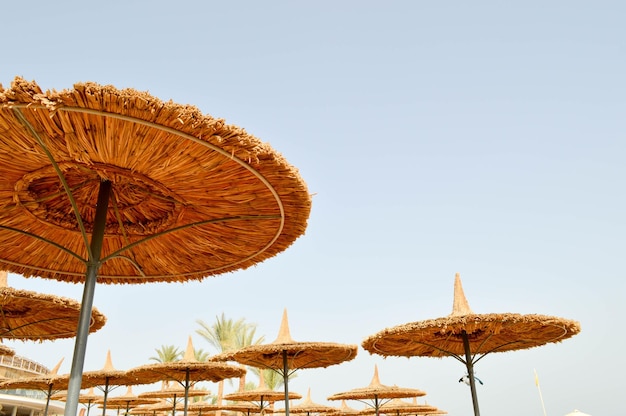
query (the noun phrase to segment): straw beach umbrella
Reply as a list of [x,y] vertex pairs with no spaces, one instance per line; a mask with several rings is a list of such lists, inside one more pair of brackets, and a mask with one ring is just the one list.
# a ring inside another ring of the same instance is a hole
[[[102,414],[104,416],[106,413],[107,402],[109,393],[114,387],[142,384],[142,381],[134,377],[128,376],[127,371],[117,370],[113,365],[111,357],[111,351],[108,349],[106,356],[104,366],[99,370],[87,371],[82,374],[82,387],[85,388],[95,387],[103,391],[102,404],[103,411]],[[64,376],[69,380],[71,376],[68,374]]]
[[[259,385],[256,389],[246,390],[241,389],[237,392],[231,393],[224,396],[224,399],[228,400],[249,402],[257,404],[257,412],[262,413],[271,405],[277,401],[285,401],[285,393],[283,392],[272,390],[266,387],[262,374],[259,380]],[[292,392],[288,392],[287,400],[292,400],[303,398],[300,394]]]
[[[441,411],[437,408],[426,404],[419,404],[416,402],[410,403],[398,398],[389,401],[383,404],[379,408],[379,413],[382,413],[388,416],[397,416],[420,415],[433,415],[431,414]],[[376,411],[370,407],[361,411],[359,415],[370,415]]]
[[[12,288],[8,286],[8,271],[0,271],[0,339],[5,340],[38,341],[53,340],[63,338],[75,337],[82,303],[68,298]],[[92,308],[89,326],[89,331],[94,332],[102,328],[106,322],[106,317],[95,308]]]
[[[80,404],[84,404],[86,408],[86,416],[89,416],[90,410],[96,403],[96,401],[103,399],[103,395],[95,393],[93,386],[85,393],[81,393],[78,400]],[[52,395],[51,398],[53,400],[66,401],[67,396],[67,392],[60,392]]]
[[52,395],[67,389],[68,383],[68,379],[57,374],[60,367],[64,359],[62,358],[52,370],[48,374],[37,376],[29,376],[5,380],[0,383],[0,390],[20,389],[33,390],[38,390],[44,392],[46,396],[46,402],[44,410],[44,416],[47,416],[50,402]]
[[357,400],[371,407],[376,415],[378,416],[380,407],[392,399],[401,398],[420,397],[426,395],[424,391],[412,388],[404,388],[396,386],[389,386],[381,384],[378,372],[378,367],[375,365],[373,378],[368,386],[360,388],[356,388],[345,392],[337,393],[328,397],[327,400]]
[[[205,396],[209,395],[210,391],[202,389],[195,389],[193,385],[187,390],[182,386],[177,384],[176,386],[172,387],[165,382],[160,390],[149,391],[138,394],[140,398],[163,400],[171,404],[172,414],[175,414],[179,400],[185,398]],[[184,404],[181,410],[184,410]]]
[[183,359],[173,362],[165,362],[150,364],[133,368],[127,371],[128,375],[142,381],[144,384],[159,381],[174,381],[180,384],[184,389],[184,403],[185,415],[187,415],[187,410],[190,387],[197,382],[204,381],[208,381],[215,382],[229,378],[240,377],[246,372],[245,368],[220,362],[209,361],[201,362],[196,360],[194,354],[194,350],[191,337],[189,337],[186,350]]
[[164,102],[144,92],[89,83],[75,84],[73,88],[60,91],[44,91],[35,83],[16,77],[8,89],[0,88],[0,244],[0,269],[28,276],[84,283],[81,313],[77,332],[65,415],[76,416],[90,317],[96,283],[119,283],[176,282],[196,280],[253,266],[284,251],[305,231],[311,207],[311,197],[298,171],[270,146],[240,128],[204,114],[193,106]]
[[[307,395],[303,401],[293,406],[290,406],[290,412],[298,414],[306,414],[306,416],[310,416],[312,414],[330,414],[339,413],[339,410],[337,408],[329,406],[316,403],[312,401],[311,396],[311,389],[309,388],[307,392]],[[274,412],[277,413],[284,413],[285,409],[280,409]]]
[[[124,409],[126,415],[132,406],[136,406],[144,404],[154,404],[160,401],[157,399],[142,397],[135,395],[132,390],[132,386],[127,386],[127,391],[123,396],[109,397],[107,400],[106,407],[111,408]],[[104,400],[103,398],[97,400],[97,404],[102,404],[103,408],[105,407]]]
[[362,343],[363,348],[371,353],[386,356],[396,356],[452,357],[465,364],[470,384],[474,412],[475,416],[480,416],[477,398],[474,371],[474,364],[489,353],[504,352],[531,348],[550,343],[557,343],[573,336],[580,332],[580,324],[576,321],[550,316],[530,314],[526,315],[506,313],[476,314],[471,310],[463,292],[460,277],[457,272],[455,279],[453,309],[452,313],[446,317],[415,322],[385,329],[365,339]]
[[279,373],[284,378],[285,408],[285,415],[289,415],[288,383],[290,374],[300,369],[323,368],[354,359],[357,354],[358,346],[326,342],[298,342],[291,339],[286,308],[283,314],[278,336],[272,343],[253,345],[233,351],[229,351],[215,356],[216,360],[234,361],[259,368],[265,368]]

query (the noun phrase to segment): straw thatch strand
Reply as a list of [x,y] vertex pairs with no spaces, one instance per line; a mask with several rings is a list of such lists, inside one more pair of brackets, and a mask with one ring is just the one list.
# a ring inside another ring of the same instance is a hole
[[9,89],[0,89],[0,246],[0,267],[27,277],[36,276],[78,283],[84,281],[86,265],[89,259],[89,242],[94,224],[98,191],[102,182],[109,182],[111,187],[98,280],[102,283],[135,283],[194,280],[250,267],[283,251],[305,232],[311,206],[311,197],[298,171],[270,146],[242,129],[202,113],[196,107],[161,101],[145,92],[89,83],[76,84],[73,89],[45,92],[35,83],[17,77]]

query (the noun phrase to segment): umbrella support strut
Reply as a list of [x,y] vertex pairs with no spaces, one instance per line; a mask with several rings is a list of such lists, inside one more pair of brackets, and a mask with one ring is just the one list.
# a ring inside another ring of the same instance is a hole
[[462,335],[465,353],[465,362],[468,373],[472,398],[473,407],[475,416],[480,416],[476,389],[475,380],[473,369],[473,363],[471,355],[470,345],[469,340],[467,333],[463,330]]
[[101,181],[99,189],[94,225],[90,247],[90,257],[88,261],[80,313],[69,382],[64,416],[73,416],[77,415],[78,402],[82,381],[82,376],[93,303],[97,274],[100,264],[100,256],[103,243],[111,184],[111,181]]

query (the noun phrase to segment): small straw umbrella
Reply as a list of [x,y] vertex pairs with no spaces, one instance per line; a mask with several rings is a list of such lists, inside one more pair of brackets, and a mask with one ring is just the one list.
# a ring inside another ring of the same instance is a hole
[[[259,385],[256,389],[246,390],[241,389],[237,392],[231,393],[224,396],[225,400],[242,401],[256,403],[259,413],[264,413],[267,407],[278,401],[285,401],[285,393],[283,392],[272,390],[266,387],[263,374],[260,374],[259,381]],[[288,392],[287,400],[303,398],[300,394],[293,392]]]
[[[113,365],[111,357],[111,351],[108,349],[106,356],[104,365],[100,370],[88,371],[82,373],[82,387],[85,388],[95,387],[99,389],[103,392],[102,405],[102,416],[105,416],[106,412],[107,402],[110,391],[119,386],[123,386],[143,384],[141,380],[139,380],[135,377],[128,376],[127,372],[122,370],[117,370]],[[68,374],[64,376],[69,380],[72,376]]]
[[[8,286],[8,272],[0,269],[0,340],[41,341],[75,337],[81,309],[81,303],[72,299],[46,294],[12,288]],[[92,308],[89,328],[89,332],[94,332],[102,328],[106,322],[106,317],[95,308]]]
[[0,239],[0,268],[29,277],[38,277],[84,284],[81,312],[76,337],[65,416],[76,416],[96,282],[128,284],[154,282],[180,282],[204,278],[251,267],[284,251],[305,232],[311,207],[311,196],[298,171],[268,144],[249,134],[243,129],[202,113],[196,107],[165,102],[144,92],[89,83],[76,83],[72,89],[44,91],[35,83],[16,76],[9,89],[0,88]]
[[197,412],[199,416],[207,412],[211,412],[211,413],[224,410],[229,411],[239,412],[248,415],[259,412],[259,408],[257,404],[251,402],[239,401],[241,402],[216,404],[205,402],[200,402],[192,403],[188,406],[189,412]]
[[162,400],[157,403],[153,404],[139,405],[130,409],[129,412],[131,414],[152,415],[152,416],[169,414],[171,410],[171,403]]
[[469,380],[475,416],[480,416],[477,397],[474,372],[474,364],[488,354],[496,352],[504,352],[531,348],[550,343],[557,343],[573,336],[580,332],[580,324],[576,321],[550,316],[531,314],[526,315],[506,313],[476,314],[471,310],[463,292],[460,277],[458,272],[455,276],[453,312],[446,317],[415,322],[385,329],[365,339],[362,343],[363,348],[371,353],[386,356],[419,356],[440,358],[450,356],[465,364]]
[[[337,408],[330,406],[319,404],[312,401],[311,396],[311,389],[309,388],[306,395],[305,399],[301,402],[293,406],[290,406],[290,412],[298,414],[306,414],[306,416],[310,416],[312,414],[333,414],[339,412]],[[280,409],[274,412],[277,413],[284,413],[286,409]]]
[[326,342],[297,342],[291,339],[286,308],[283,314],[278,336],[272,343],[248,346],[234,351],[229,351],[215,356],[216,360],[234,361],[259,368],[265,368],[276,372],[284,378],[285,414],[289,416],[289,398],[288,383],[290,375],[299,369],[324,368],[354,359],[357,354],[358,346]]
[[[81,393],[78,400],[80,404],[84,404],[86,408],[86,416],[89,416],[90,411],[91,407],[95,406],[97,400],[103,399],[103,395],[94,393],[94,387],[92,387],[85,393]],[[52,394],[51,399],[53,400],[66,401],[67,397],[67,391]]]
[[357,400],[369,406],[374,409],[374,413],[379,416],[379,410],[382,405],[395,398],[403,398],[418,397],[426,395],[424,391],[413,388],[404,388],[396,386],[389,386],[381,384],[378,372],[378,368],[375,364],[373,378],[368,386],[360,388],[356,388],[345,392],[337,393],[328,397],[327,400]]
[[177,406],[178,400],[181,399],[193,397],[206,396],[210,394],[210,390],[200,389],[195,389],[193,385],[187,390],[182,386],[178,384],[172,388],[168,383],[164,383],[160,390],[149,391],[138,394],[140,398],[160,399],[171,400],[172,406],[172,414],[175,414]]
[[16,389],[39,390],[46,394],[46,402],[44,410],[44,416],[48,415],[49,404],[52,395],[67,389],[68,383],[67,378],[57,375],[59,369],[64,359],[62,358],[52,370],[48,374],[40,376],[30,376],[3,380],[5,381],[0,382],[0,390]]
[[15,354],[15,350],[5,345],[0,343],[0,356],[14,356]]
[[149,364],[133,368],[128,371],[128,375],[137,379],[142,380],[144,384],[159,381],[174,381],[180,383],[185,390],[184,398],[185,416],[187,415],[188,395],[191,386],[197,382],[204,381],[216,382],[225,379],[242,376],[246,372],[245,368],[224,363],[211,361],[201,362],[196,360],[194,354],[194,350],[191,337],[189,337],[184,357],[180,361]]
[[[106,407],[110,408],[125,409],[125,414],[127,414],[132,406],[135,406],[143,404],[154,404],[160,401],[157,399],[140,397],[134,394],[132,390],[132,385],[127,387],[127,391],[123,396],[108,397]],[[104,398],[97,399],[97,404],[104,406]]]
[[[438,408],[426,404],[410,403],[396,397],[388,402],[383,404],[379,408],[379,412],[389,416],[425,415],[429,415],[439,411]],[[360,415],[370,415],[376,411],[370,407],[359,412]]]

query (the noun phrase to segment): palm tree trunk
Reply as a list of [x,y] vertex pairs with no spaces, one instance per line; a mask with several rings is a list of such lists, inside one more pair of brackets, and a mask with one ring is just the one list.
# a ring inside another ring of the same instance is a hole
[[[222,405],[222,401],[224,390],[224,380],[220,380],[218,384],[217,405],[220,406]],[[215,413],[215,416],[221,416],[221,410],[217,410]]]

